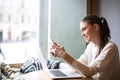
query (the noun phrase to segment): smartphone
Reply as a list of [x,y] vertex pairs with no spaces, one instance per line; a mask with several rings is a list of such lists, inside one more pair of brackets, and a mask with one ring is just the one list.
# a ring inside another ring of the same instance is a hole
[[50,43],[52,46],[54,43],[54,42],[51,38]]

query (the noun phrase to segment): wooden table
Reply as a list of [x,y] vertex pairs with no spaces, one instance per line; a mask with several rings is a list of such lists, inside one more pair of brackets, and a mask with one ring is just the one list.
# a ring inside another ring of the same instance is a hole
[[[28,73],[24,75],[23,76],[24,80],[52,80],[45,72],[41,71],[36,71]],[[83,79],[58,79],[61,80],[85,80]]]

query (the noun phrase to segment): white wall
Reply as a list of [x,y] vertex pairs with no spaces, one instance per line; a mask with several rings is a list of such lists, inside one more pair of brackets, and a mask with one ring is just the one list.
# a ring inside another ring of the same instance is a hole
[[118,46],[120,52],[120,32],[119,34],[120,30],[120,0],[95,0],[95,14],[97,14],[97,15],[105,17],[107,19],[111,32],[111,38],[112,36],[111,40],[115,42]]

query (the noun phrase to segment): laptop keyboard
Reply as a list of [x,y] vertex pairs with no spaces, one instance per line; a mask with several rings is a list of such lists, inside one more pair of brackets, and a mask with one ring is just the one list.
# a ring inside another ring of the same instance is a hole
[[68,76],[59,70],[50,70],[51,73],[55,76]]

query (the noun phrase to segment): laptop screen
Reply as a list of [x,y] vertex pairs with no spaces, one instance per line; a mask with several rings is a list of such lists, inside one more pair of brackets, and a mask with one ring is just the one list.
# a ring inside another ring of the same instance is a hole
[[37,47],[37,51],[38,57],[40,60],[43,70],[48,70],[48,69],[45,58],[44,57],[40,47]]

